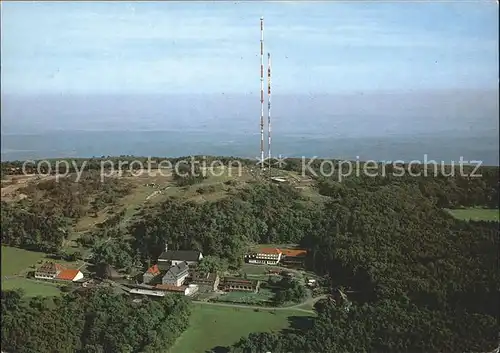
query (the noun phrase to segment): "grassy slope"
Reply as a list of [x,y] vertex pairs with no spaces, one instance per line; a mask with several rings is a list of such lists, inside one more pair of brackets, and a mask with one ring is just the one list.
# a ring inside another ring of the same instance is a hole
[[58,285],[53,283],[38,281],[31,279],[24,278],[20,277],[21,278],[14,278],[2,281],[2,290],[21,289],[25,291],[27,297],[42,296],[57,296],[61,294],[61,292]]
[[468,208],[464,209],[454,209],[452,210],[448,209],[447,211],[451,214],[458,219],[480,221],[499,221],[499,209],[494,209],[472,208]]
[[190,327],[186,330],[171,349],[168,353],[202,353],[217,346],[229,346],[236,342],[241,338],[253,332],[259,332],[278,331],[289,326],[289,317],[296,316],[306,316],[309,314],[298,311],[278,311],[274,314],[270,312],[261,311],[257,312],[251,309],[244,309],[225,307],[218,307],[199,304],[195,304],[193,310]]
[[36,265],[39,260],[46,258],[44,253],[28,251],[22,249],[5,246],[2,246],[1,249],[2,253],[1,260],[1,273],[2,277],[7,276],[11,276],[15,275],[22,274],[32,265]]

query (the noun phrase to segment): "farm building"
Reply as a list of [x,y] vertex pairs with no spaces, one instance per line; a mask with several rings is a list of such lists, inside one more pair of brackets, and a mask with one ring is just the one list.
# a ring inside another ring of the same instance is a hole
[[83,279],[84,276],[82,272],[76,269],[64,269],[56,276],[55,280],[68,281],[77,281]]
[[261,283],[257,280],[251,280],[234,277],[224,277],[219,286],[219,288],[224,291],[236,291],[257,292]]
[[159,265],[152,265],[143,275],[143,283],[147,284],[150,283],[157,277],[161,274],[161,272],[158,266]]
[[202,253],[198,251],[184,250],[168,250],[168,247],[166,245],[165,251],[161,253],[161,254],[158,258],[158,265],[162,271],[164,268],[165,270],[172,266],[185,262],[190,265],[198,264],[203,257]]
[[197,285],[201,288],[204,289],[208,289],[212,291],[215,291],[219,285],[220,279],[217,273],[208,273],[194,272],[190,277],[190,282]]
[[293,267],[297,266],[298,267],[303,267],[305,263],[305,261],[307,254],[307,250],[303,249],[281,249],[283,258],[282,259],[282,263],[285,265]]
[[279,263],[281,259],[282,255],[281,249],[273,248],[263,248],[254,253],[247,256],[249,263],[260,264],[275,265]]
[[40,267],[36,270],[34,276],[38,279],[50,280],[71,281],[77,281],[83,279],[83,273],[77,269],[67,269],[60,265],[53,262],[46,262]]
[[191,284],[188,286],[176,286],[165,284],[161,284],[154,287],[157,289],[163,291],[174,293],[182,294],[186,296],[191,296],[197,292],[199,288],[197,285]]
[[177,286],[181,286],[186,278],[188,277],[189,273],[188,268],[189,270],[187,262],[183,262],[175,265],[169,268],[165,274],[162,279],[162,284],[167,284]]
[[64,270],[64,268],[60,265],[53,262],[46,262],[36,270],[34,276],[38,279],[55,279],[55,278],[60,272]]

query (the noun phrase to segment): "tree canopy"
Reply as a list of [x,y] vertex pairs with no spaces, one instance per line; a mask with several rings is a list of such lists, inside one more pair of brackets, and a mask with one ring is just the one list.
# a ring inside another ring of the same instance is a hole
[[67,294],[51,303],[46,299],[35,297],[27,302],[22,299],[22,293],[15,291],[2,291],[2,328],[2,349],[9,352],[36,352],[40,353],[49,352],[87,353],[96,352],[146,352],[155,353],[169,348],[187,327],[190,313],[189,303],[182,295],[168,295],[159,300],[150,300],[146,298],[140,303],[132,302],[127,296],[114,294],[110,289],[103,288],[79,294]]

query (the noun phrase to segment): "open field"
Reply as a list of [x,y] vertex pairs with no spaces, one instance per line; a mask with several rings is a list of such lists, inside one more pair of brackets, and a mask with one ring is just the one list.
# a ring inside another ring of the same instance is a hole
[[305,312],[289,310],[277,311],[275,313],[268,311],[261,311],[257,312],[252,309],[248,309],[225,307],[218,307],[205,305],[195,304],[192,313],[190,326],[181,336],[168,353],[202,353],[218,346],[228,346],[233,344],[241,338],[253,332],[259,332],[278,331],[290,326],[290,317],[300,317],[309,316]]
[[40,252],[34,252],[12,247],[2,246],[1,249],[1,273],[2,277],[6,276],[10,276],[22,274],[25,274],[30,266],[36,265],[38,261],[45,258],[45,254]]
[[240,271],[247,274],[248,275],[260,275],[269,276],[269,270],[272,269],[276,268],[276,266],[253,264],[252,264],[247,263],[243,264]]
[[499,209],[470,208],[464,209],[447,209],[447,211],[457,219],[479,221],[500,221],[499,213]]
[[2,290],[7,290],[16,289],[20,288],[24,290],[27,297],[42,296],[57,296],[61,294],[61,292],[58,285],[54,283],[48,282],[44,282],[36,280],[20,277],[16,278],[11,278],[7,280],[2,280]]

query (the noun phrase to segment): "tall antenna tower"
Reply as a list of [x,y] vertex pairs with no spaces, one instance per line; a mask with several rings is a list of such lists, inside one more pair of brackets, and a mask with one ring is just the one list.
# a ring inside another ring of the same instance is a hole
[[268,150],[269,168],[271,168],[271,56],[269,52],[268,54]]
[[261,140],[261,147],[260,145],[261,153],[261,168],[264,168],[264,54],[263,56],[264,50],[264,19],[262,16],[260,19],[261,38],[260,41],[260,47],[261,69],[261,74],[260,78],[261,84],[261,116],[260,120]]

